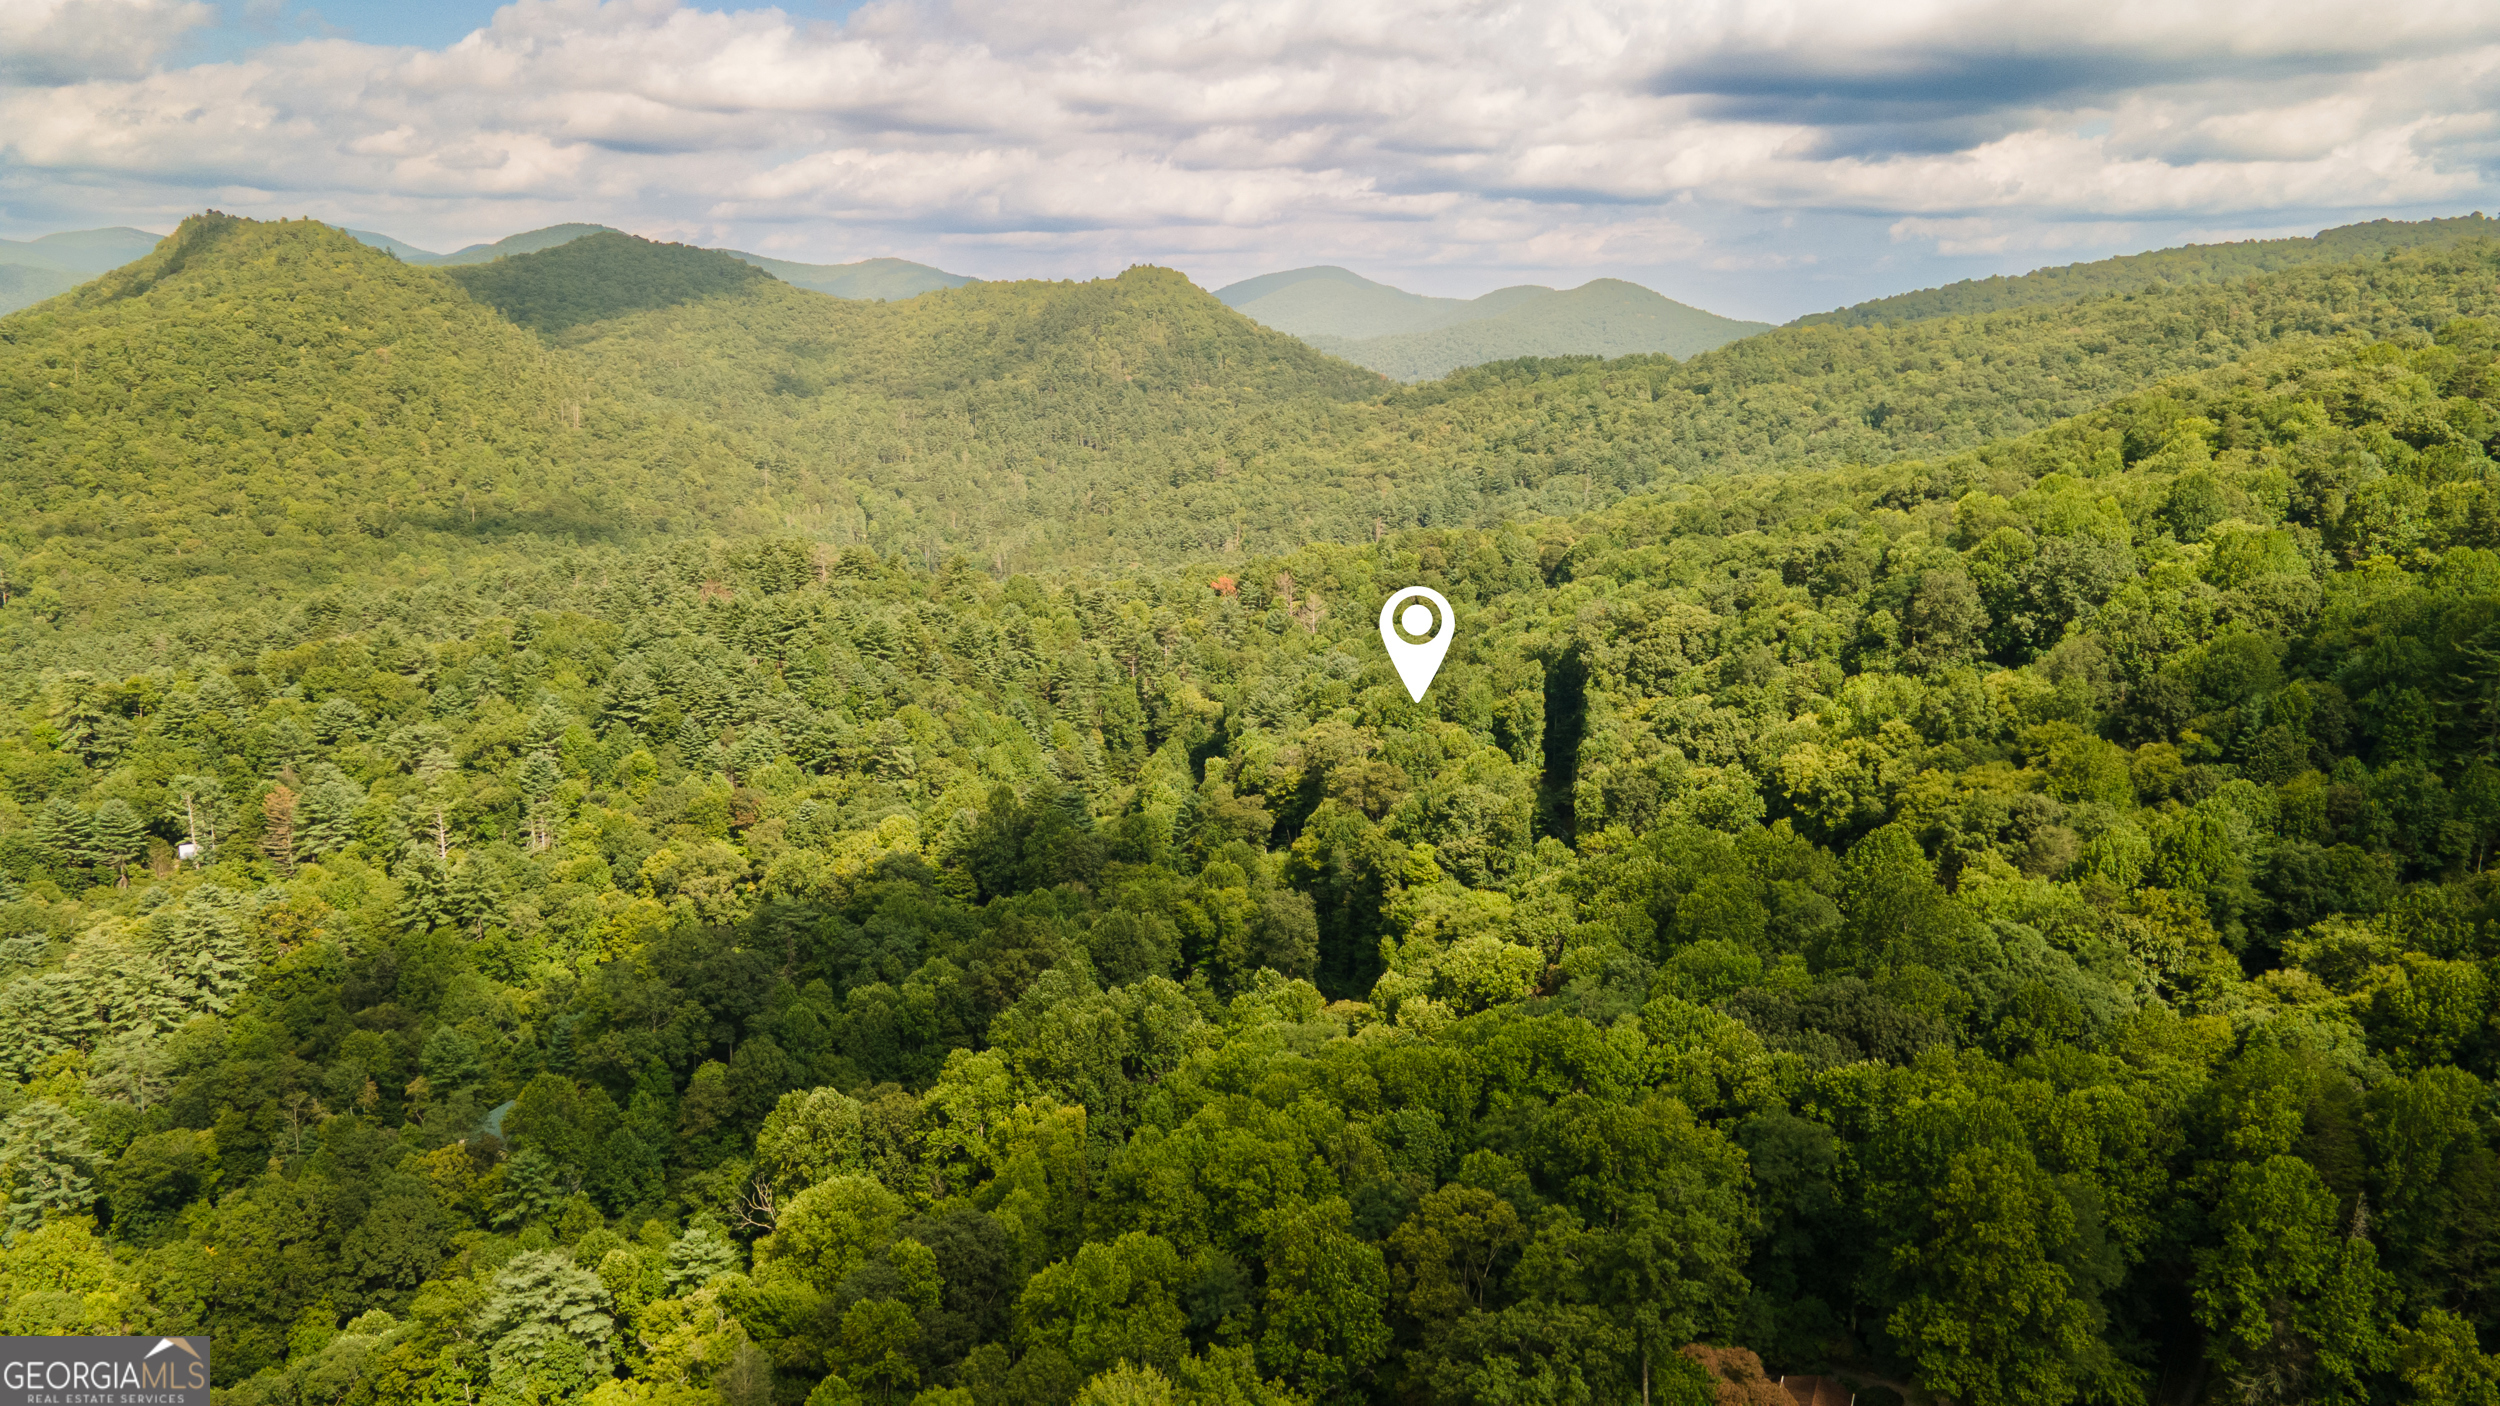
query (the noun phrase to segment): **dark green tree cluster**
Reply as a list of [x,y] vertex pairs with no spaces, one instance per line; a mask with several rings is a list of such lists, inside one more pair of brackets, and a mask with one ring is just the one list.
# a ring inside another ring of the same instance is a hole
[[[2486,871],[2500,828],[2500,336],[2458,319],[2428,334],[2291,343],[1967,454],[1674,486],[1577,518],[1390,535],[1189,569],[1019,575],[788,536],[572,556],[413,590],[345,583],[273,610],[167,621],[165,661],[13,670],[0,737],[0,1332],[210,1332],[235,1406],[440,1402],[980,1405],[1727,1400],[1749,1361],[1963,1401],[2475,1401],[2500,1390],[2499,895]],[[1411,702],[1375,644],[1377,602],[1416,581],[1453,601],[1458,642],[1424,703]]]
[[766,271],[733,257],[703,257],[705,252],[686,245],[656,243],[601,229],[527,257],[506,257],[452,269],[447,276],[477,301],[495,309],[511,321],[544,335],[646,309],[671,307],[708,298],[734,297],[772,279]]

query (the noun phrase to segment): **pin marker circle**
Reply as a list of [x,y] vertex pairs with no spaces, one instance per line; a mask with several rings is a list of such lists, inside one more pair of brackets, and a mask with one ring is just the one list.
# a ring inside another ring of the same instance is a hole
[[1454,614],[1445,598],[1427,587],[1411,586],[1392,593],[1381,609],[1380,628],[1383,643],[1413,701],[1420,702],[1444,660],[1455,632]]

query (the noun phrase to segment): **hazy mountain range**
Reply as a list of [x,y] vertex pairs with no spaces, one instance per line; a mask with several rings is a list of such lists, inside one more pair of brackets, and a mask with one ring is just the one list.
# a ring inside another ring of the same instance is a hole
[[[958,287],[976,280],[897,258],[878,258],[837,265],[818,265],[775,259],[728,249],[733,256],[761,268],[792,285],[845,298],[887,300],[906,298],[934,289]],[[490,244],[475,244],[449,254],[430,253],[386,235],[360,230],[346,231],[366,243],[390,251],[407,262],[431,266],[455,266],[482,263],[506,256],[536,252],[562,245],[586,235],[610,231],[610,227],[595,224],[569,223],[514,235]]]
[[[1430,380],[1463,366],[1534,356],[1666,353],[1683,358],[1769,328],[1769,324],[1723,318],[1621,280],[1601,279],[1567,291],[1529,285],[1503,288],[1474,299],[1419,296],[1330,265],[1270,274],[1226,286],[1216,296],[1254,320],[1348,361],[1404,381]],[[23,243],[0,241],[0,314],[31,305],[149,252],[158,237],[136,229],[109,229],[58,234]],[[810,264],[727,250],[731,255],[792,285],[842,298],[891,301],[975,282],[971,277],[896,258],[878,258],[837,265]],[[462,267],[555,248],[610,227],[568,222],[445,253],[427,250],[385,233],[350,228],[344,232],[413,266]]]
[[[29,241],[0,240],[0,316],[65,292],[94,276],[138,259],[154,248],[162,236],[134,228],[118,227],[51,234]],[[967,276],[896,258],[876,258],[838,265],[818,265],[770,258],[733,250],[726,251],[792,285],[848,299],[893,300],[976,281]],[[429,251],[387,234],[354,228],[344,231],[367,245],[387,251],[407,264],[454,268],[553,248],[611,227],[587,223],[566,223],[516,234],[491,243],[473,244],[447,254]]]
[[1427,297],[1374,282],[1341,267],[1320,266],[1254,277],[1216,290],[1216,297],[1257,321],[1401,381],[1434,379],[1463,366],[1528,356],[1664,353],[1684,358],[1770,328],[1768,323],[1733,320],[1686,305],[1621,279],[1599,279],[1565,292],[1532,284],[1504,288],[1473,299]]
[[125,226],[50,234],[31,241],[0,240],[0,315],[63,293],[92,277],[140,258],[157,244],[161,236]]
[[[1569,290],[1518,284],[1468,299],[1420,295],[1362,277],[1343,267],[1323,265],[1262,275],[1217,288],[1214,297],[1253,320],[1342,359],[1406,382],[1436,379],[1461,368],[1527,357],[1659,354],[1685,358],[1769,330],[1772,324],[1726,318],[1619,279],[1598,279]],[[1963,316],[2156,286],[2208,284],[2321,261],[2342,261],[2400,249],[2492,237],[2496,222],[2479,214],[2415,222],[2375,221],[2324,230],[2315,236],[2188,246],[1922,289],[1799,318],[1788,326],[1861,326],[1943,316]],[[0,315],[43,301],[150,252],[160,236],[126,226],[50,234],[30,241],[0,240]],[[795,287],[848,299],[894,301],[977,282],[972,277],[893,257],[824,266],[723,250]],[[567,222],[440,254],[375,231],[349,229],[344,232],[411,265],[457,268],[552,249],[611,227]]]

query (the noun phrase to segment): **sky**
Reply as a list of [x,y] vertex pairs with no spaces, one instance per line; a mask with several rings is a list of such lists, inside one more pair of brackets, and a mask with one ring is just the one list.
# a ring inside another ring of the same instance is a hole
[[2340,223],[2500,210],[2500,4],[2475,3],[1816,0],[1750,4],[1309,0],[1131,3],[1126,0],[893,0],[748,8],[642,0],[399,0],[0,0],[0,238],[117,224],[163,231],[194,210],[323,219],[443,251],[568,219],[816,263],[894,255],[985,278],[1106,276],[1138,262],[1175,266],[1209,288],[1264,272],[1329,262],[1419,292],[1467,297],[1504,285],[1624,278],[1727,315],[1775,320],[1912,288],[2183,243],[2308,233]]

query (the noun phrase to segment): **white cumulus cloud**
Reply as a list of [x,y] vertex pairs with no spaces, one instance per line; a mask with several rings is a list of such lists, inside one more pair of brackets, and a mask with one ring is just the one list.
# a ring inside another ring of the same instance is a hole
[[1201,5],[884,1],[835,23],[776,8],[712,10],[657,0],[517,0],[461,41],[433,50],[320,39],[259,45],[233,61],[179,65],[168,46],[208,11],[176,0],[0,0],[0,208],[10,222],[167,220],[219,196],[250,213],[307,213],[444,247],[567,218],[829,260],[899,252],[980,274],[1095,273],[1136,258],[1177,261],[1209,281],[1305,262],[1338,262],[1463,284],[1645,272],[1815,305],[1803,275],[1929,259],[2103,249],[2178,228],[2313,227],[2342,213],[2464,208],[2490,189],[2500,71],[2500,8],[2433,1],[2370,11],[2319,3],[1638,3],[1627,0],[1227,0]]
[[145,72],[188,31],[213,20],[214,8],[196,0],[8,0],[0,5],[0,84],[40,86],[102,75],[127,76]]

